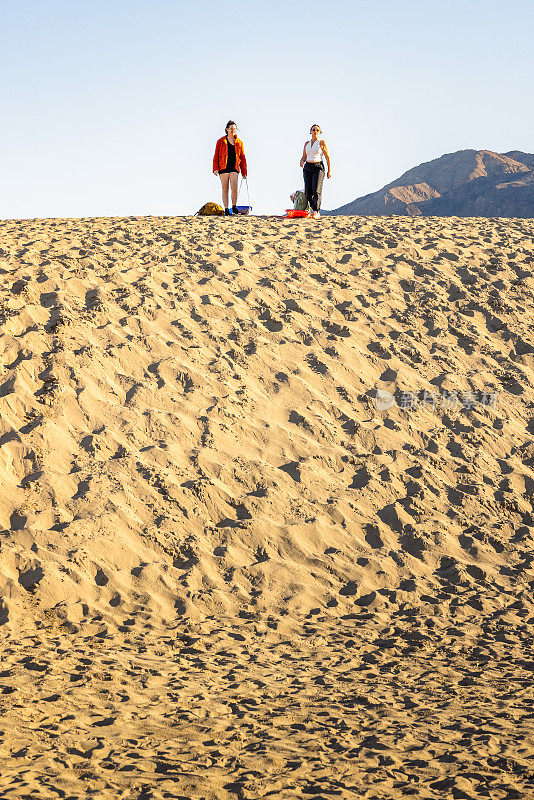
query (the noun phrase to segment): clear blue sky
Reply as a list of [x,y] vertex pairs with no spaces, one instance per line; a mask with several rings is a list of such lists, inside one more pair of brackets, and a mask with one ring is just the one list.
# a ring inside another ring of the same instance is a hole
[[1,123],[0,128],[0,218],[194,213],[206,200],[220,200],[219,180],[212,175],[211,162],[215,143],[229,117],[237,121],[249,161],[249,181],[255,213],[281,213],[288,205],[288,194],[303,183],[298,161],[311,124],[319,121],[332,156],[334,178],[324,183],[323,208],[333,208],[384,185],[414,165],[462,148],[534,151],[533,59],[534,0],[353,0],[307,1],[139,0],[0,0]]

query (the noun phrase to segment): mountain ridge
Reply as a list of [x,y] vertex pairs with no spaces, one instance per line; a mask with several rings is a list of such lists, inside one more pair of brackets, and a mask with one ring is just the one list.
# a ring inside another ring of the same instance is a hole
[[528,218],[534,216],[534,155],[516,150],[500,153],[489,150],[466,149],[446,154],[412,168],[377,191],[360,197],[327,213],[334,215],[343,214],[380,215],[511,217]]

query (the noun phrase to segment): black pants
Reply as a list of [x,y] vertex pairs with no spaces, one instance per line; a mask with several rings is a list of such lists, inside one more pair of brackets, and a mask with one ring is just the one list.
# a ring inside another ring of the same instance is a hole
[[303,169],[305,192],[308,201],[313,212],[320,209],[322,193],[322,187],[325,173],[323,162],[314,163],[306,162]]

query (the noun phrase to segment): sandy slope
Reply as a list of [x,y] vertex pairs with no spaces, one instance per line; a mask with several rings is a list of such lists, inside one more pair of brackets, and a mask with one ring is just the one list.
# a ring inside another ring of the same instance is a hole
[[[139,798],[374,797],[528,798],[534,793],[532,749],[532,633],[534,453],[533,220],[338,218],[320,220],[151,218],[0,222],[0,411],[0,635],[3,651],[0,681],[4,711],[0,729],[1,797]],[[392,393],[390,408],[377,408],[376,389]]]

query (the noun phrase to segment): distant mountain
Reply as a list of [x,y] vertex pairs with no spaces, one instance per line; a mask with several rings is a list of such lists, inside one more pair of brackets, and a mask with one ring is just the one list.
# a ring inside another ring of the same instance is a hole
[[527,218],[534,217],[534,154],[512,151],[501,154],[487,150],[474,150],[470,149],[448,154],[410,169],[399,178],[378,191],[361,197],[328,213],[333,214],[434,216],[520,217]]

